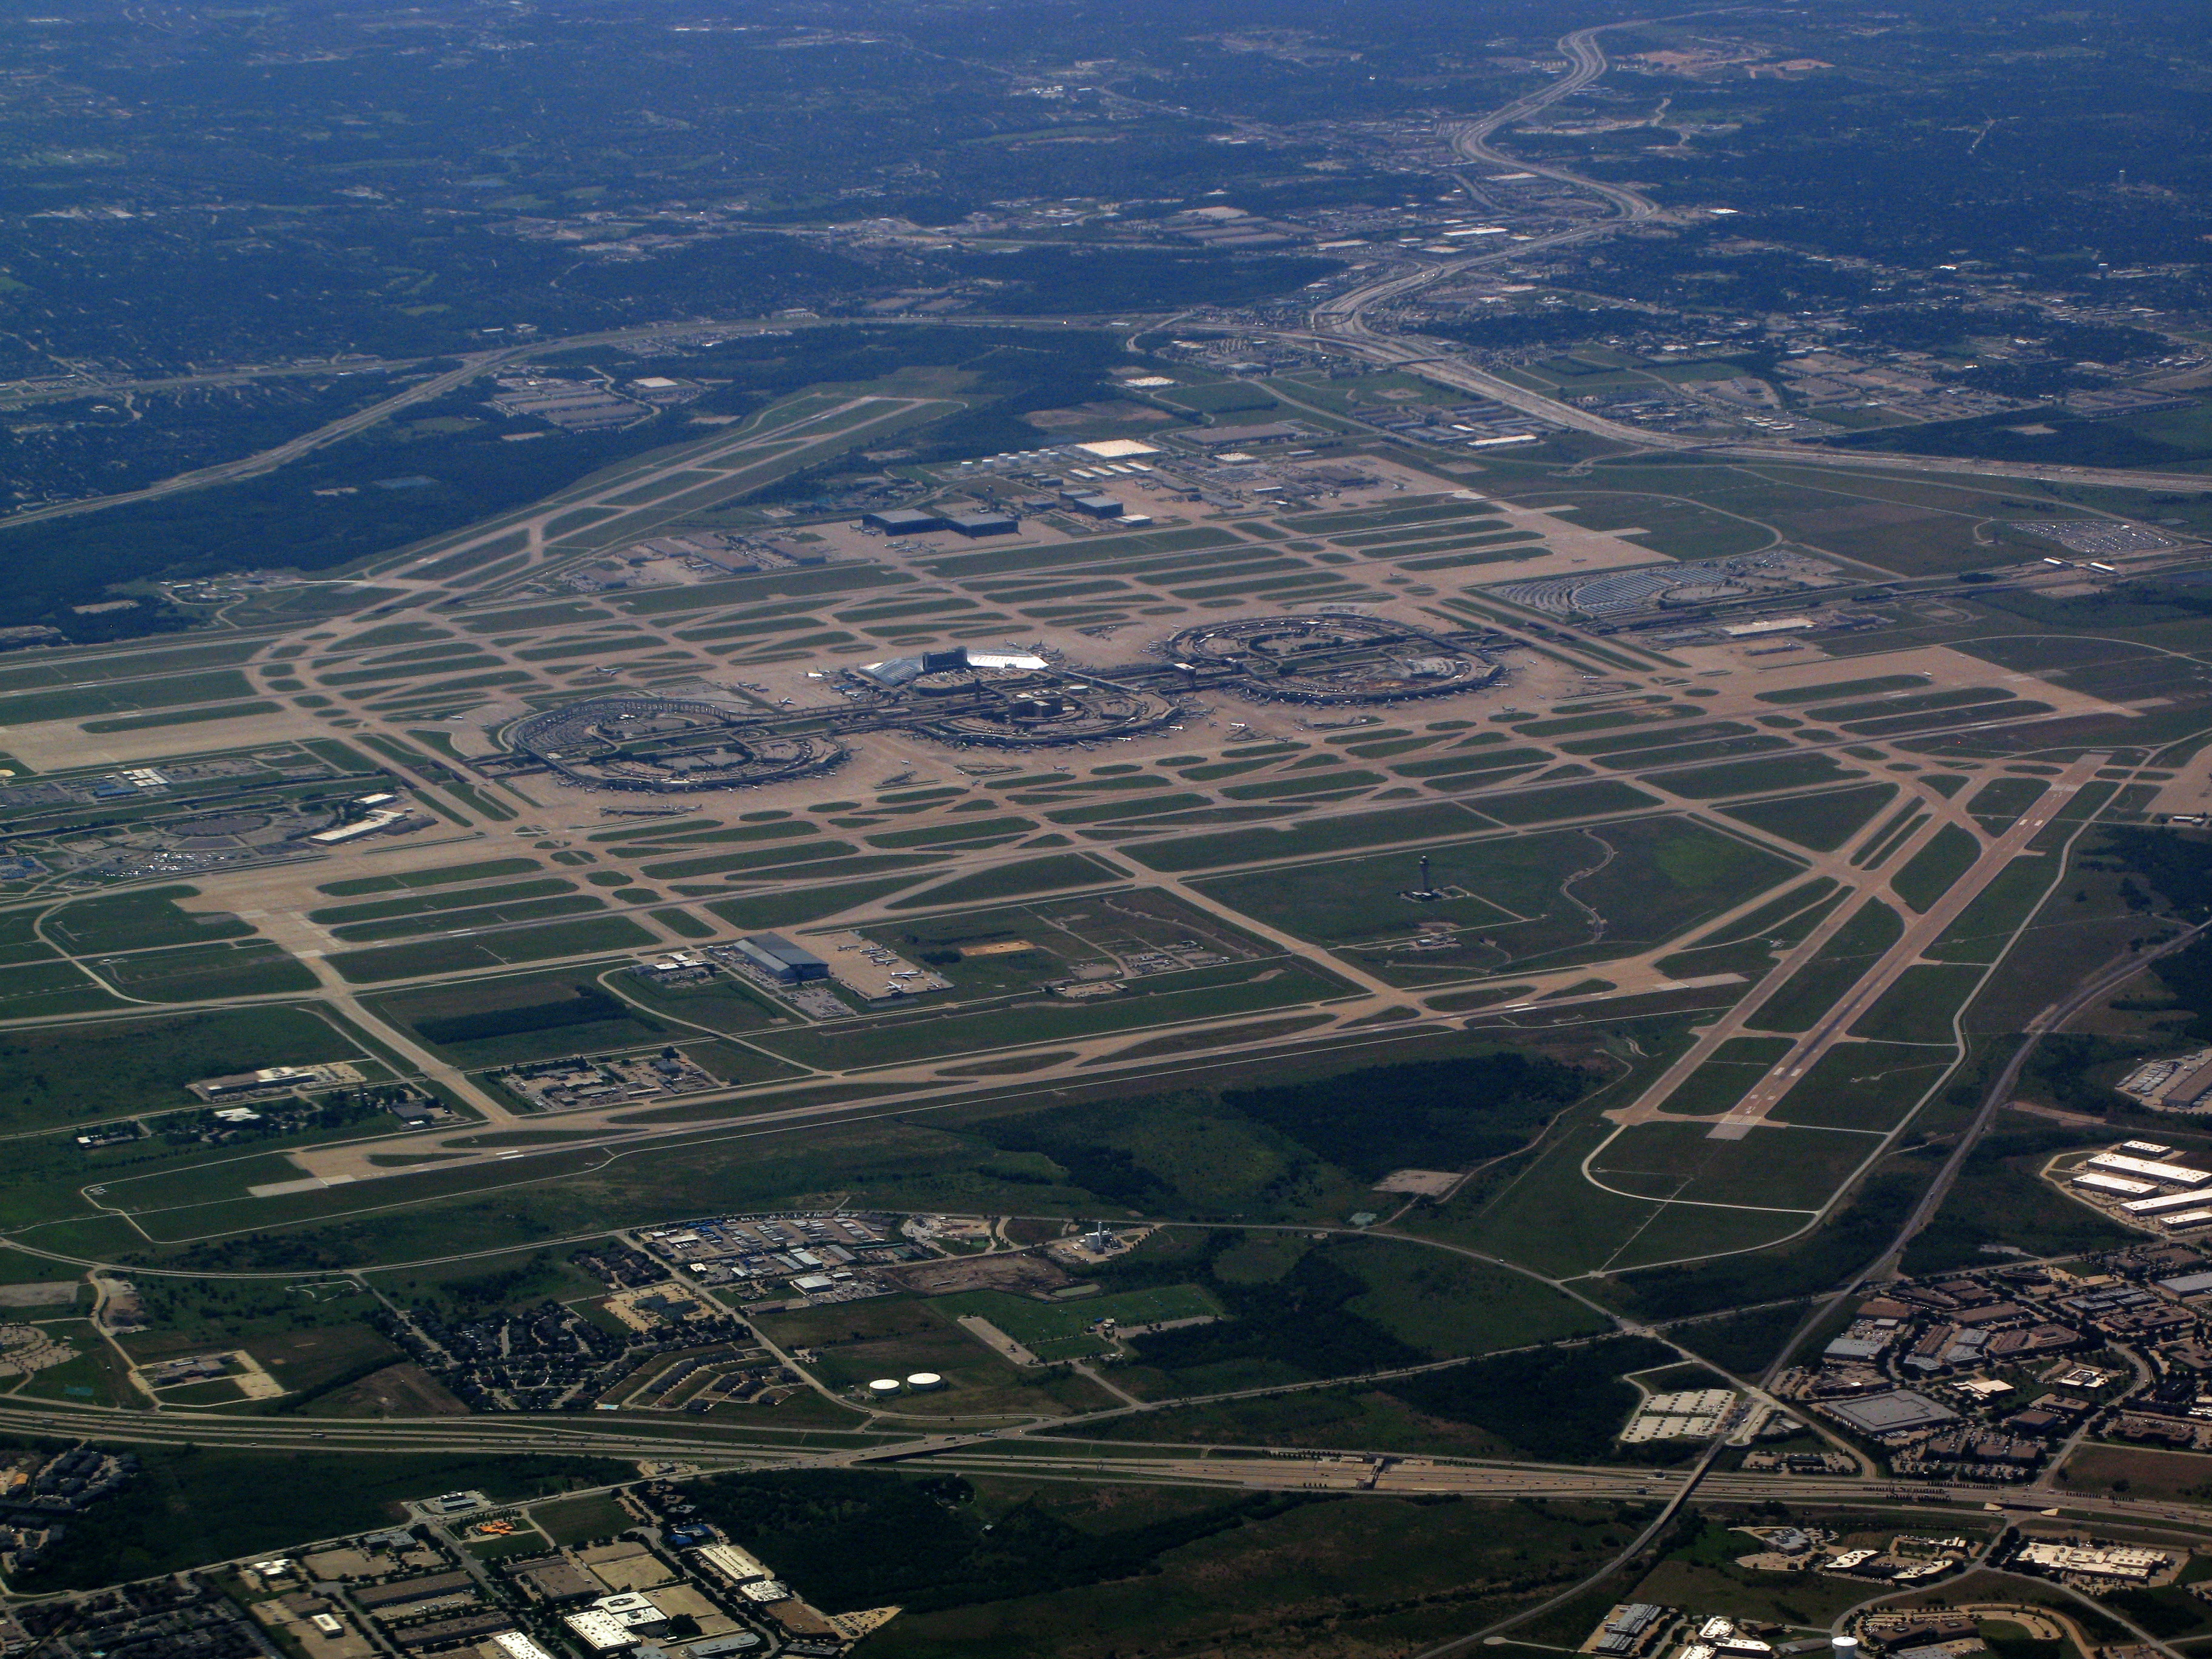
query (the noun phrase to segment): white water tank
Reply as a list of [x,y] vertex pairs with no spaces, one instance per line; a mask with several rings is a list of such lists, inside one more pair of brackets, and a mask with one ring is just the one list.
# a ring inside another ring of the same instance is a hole
[[881,1378],[872,1381],[866,1384],[866,1392],[870,1397],[881,1399],[895,1396],[902,1391],[903,1384],[896,1378]]
[[923,1392],[936,1390],[945,1386],[945,1379],[940,1374],[927,1371],[921,1371],[908,1376],[905,1380],[905,1387],[910,1391]]

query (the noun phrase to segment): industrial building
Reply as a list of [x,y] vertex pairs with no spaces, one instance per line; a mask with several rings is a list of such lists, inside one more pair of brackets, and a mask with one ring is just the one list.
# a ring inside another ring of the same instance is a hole
[[776,933],[764,933],[740,938],[733,947],[748,961],[780,984],[794,984],[830,978],[830,968],[827,961]]
[[1096,518],[1120,518],[1125,514],[1125,504],[1120,500],[1097,494],[1085,494],[1067,496],[1067,505],[1084,514]]
[[2087,1160],[2088,1166],[2128,1177],[2154,1181],[2176,1187],[2196,1188],[2212,1181],[2212,1173],[2160,1162],[2153,1162],[2118,1153],[2100,1153]]
[[878,530],[890,535],[917,534],[939,531],[948,527],[945,520],[937,514],[921,509],[897,508],[875,511],[864,514],[860,521],[864,527]]
[[943,520],[944,526],[959,534],[972,538],[1014,533],[1019,529],[1020,520],[1012,514],[997,512],[976,512],[946,514]]
[[2158,1190],[2154,1183],[2094,1172],[2074,1176],[2071,1184],[2094,1192],[2134,1200]]
[[546,1602],[556,1604],[588,1601],[605,1593],[605,1585],[564,1555],[514,1570],[514,1577]]
[[1630,1659],[1644,1651],[1669,1621],[1667,1609],[1654,1604],[1630,1603],[1617,1608],[1588,1646],[1589,1651],[1613,1659]]
[[1287,421],[1237,426],[1218,426],[1176,433],[1178,438],[1208,449],[1242,447],[1248,445],[1304,440],[1316,435],[1307,428]]
[[374,1612],[451,1598],[475,1599],[477,1582],[467,1572],[456,1571],[400,1579],[386,1584],[362,1586],[351,1591],[355,1602],[365,1610]]
[[2132,1216],[2163,1216],[2187,1207],[2203,1204],[2206,1197],[2202,1194],[2185,1191],[2130,1200],[2117,1206],[2122,1212]]

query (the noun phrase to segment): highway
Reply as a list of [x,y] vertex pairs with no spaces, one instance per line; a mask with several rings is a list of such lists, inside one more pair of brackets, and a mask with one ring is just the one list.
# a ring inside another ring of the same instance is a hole
[[[1109,1445],[1037,1436],[1038,1424],[976,1433],[878,1439],[825,1447],[714,1433],[679,1416],[661,1424],[492,1417],[293,1421],[81,1407],[33,1407],[0,1404],[0,1432],[91,1439],[106,1444],[178,1445],[264,1453],[586,1456],[682,1461],[708,1469],[842,1468],[916,1462],[977,1474],[1288,1492],[1322,1491],[1384,1496],[1449,1495],[1498,1500],[1542,1497],[1651,1501],[1673,1509],[1692,1492],[1713,1501],[1978,1509],[2000,1502],[2009,1510],[2063,1506],[2065,1513],[2208,1531],[2212,1515],[2179,1502],[2024,1492],[2017,1488],[1904,1484],[1881,1479],[1625,1467],[1231,1445]],[[792,1441],[829,1438],[829,1431],[792,1430]]]
[[1306,330],[1251,331],[1352,350],[1373,361],[1636,450],[1698,453],[1726,461],[1788,461],[1793,465],[1957,474],[1998,478],[2195,492],[2207,487],[2204,475],[1836,450],[1823,446],[1717,441],[1627,426],[1458,360],[1450,343],[1412,334],[1381,333],[1368,320],[1381,307],[1468,271],[1612,234],[1624,225],[1664,217],[1662,208],[1633,189],[1496,150],[1492,137],[1600,79],[1611,64],[1596,37],[1607,30],[1641,27],[1639,20],[1587,27],[1565,35],[1556,45],[1571,65],[1568,72],[1547,86],[1485,115],[1445,123],[1440,130],[1465,161],[1534,173],[1590,193],[1613,210],[1608,217],[1489,252],[1425,259],[1334,297],[1313,308]]

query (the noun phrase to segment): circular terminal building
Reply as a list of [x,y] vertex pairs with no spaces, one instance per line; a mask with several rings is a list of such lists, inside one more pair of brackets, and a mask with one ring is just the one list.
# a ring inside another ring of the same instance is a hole
[[1162,649],[1176,665],[1197,679],[1255,698],[1325,705],[1385,703],[1458,693],[1490,685],[1503,675],[1503,667],[1478,653],[1425,629],[1387,619],[1352,614],[1316,614],[1231,620],[1187,629],[1171,637]]
[[890,724],[954,745],[1018,749],[1076,745],[1160,730],[1183,713],[1173,699],[1058,668],[1042,657],[1012,652],[972,652],[958,648],[866,665],[852,672],[854,684],[876,697]]
[[508,730],[507,740],[519,755],[544,764],[571,782],[591,787],[660,793],[690,793],[781,782],[829,772],[847,757],[843,744],[819,736],[739,735],[736,717],[714,704],[649,697],[597,698],[532,715]]

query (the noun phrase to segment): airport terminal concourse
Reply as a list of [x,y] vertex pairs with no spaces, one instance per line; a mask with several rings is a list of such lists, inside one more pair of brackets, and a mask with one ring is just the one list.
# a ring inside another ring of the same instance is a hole
[[1317,704],[1385,702],[1454,694],[1490,685],[1504,673],[1503,668],[1482,655],[1423,629],[1387,619],[1348,613],[1237,619],[1187,629],[1172,636],[1163,648],[1176,665],[1194,673],[1215,671],[1209,682],[1257,698]]
[[816,736],[738,735],[736,716],[714,704],[653,697],[625,696],[594,699],[551,710],[520,721],[508,734],[517,763],[537,762],[576,783],[592,787],[672,793],[729,788],[797,779],[829,771],[846,758],[843,745]]

